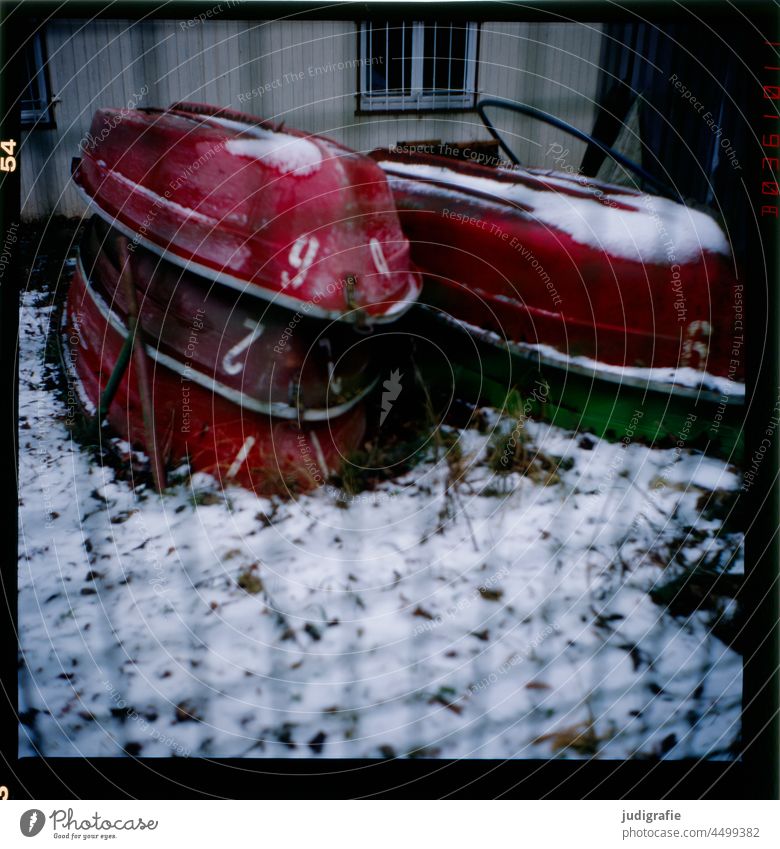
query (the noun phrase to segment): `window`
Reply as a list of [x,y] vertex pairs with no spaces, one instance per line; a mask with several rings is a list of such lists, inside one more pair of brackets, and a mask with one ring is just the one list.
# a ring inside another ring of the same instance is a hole
[[39,30],[24,45],[22,58],[23,88],[21,100],[21,124],[23,128],[42,127],[54,127],[53,107],[43,37]]
[[368,22],[360,25],[360,109],[381,111],[452,109],[472,108],[475,102],[477,23],[436,22],[432,23],[412,22],[378,24]]

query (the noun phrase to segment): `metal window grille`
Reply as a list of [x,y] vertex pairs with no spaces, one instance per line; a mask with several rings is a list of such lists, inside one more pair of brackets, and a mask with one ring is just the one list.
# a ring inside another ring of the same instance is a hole
[[22,127],[27,128],[44,125],[51,126],[53,120],[52,109],[52,99],[46,66],[45,51],[41,32],[36,32],[24,46],[23,55],[25,82],[21,99],[21,121]]
[[477,37],[477,23],[433,22],[374,23],[365,21],[360,28],[360,108],[364,110],[427,110],[469,108],[474,106],[475,96]]

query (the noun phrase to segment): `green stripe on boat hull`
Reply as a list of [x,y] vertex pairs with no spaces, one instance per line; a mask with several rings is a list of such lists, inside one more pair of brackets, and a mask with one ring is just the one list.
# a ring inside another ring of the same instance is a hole
[[670,386],[655,383],[652,387],[607,379],[548,362],[474,336],[451,322],[438,319],[431,310],[416,308],[404,322],[407,329],[432,340],[444,350],[450,362],[446,365],[430,362],[420,364],[423,377],[432,384],[443,386],[454,380],[456,395],[469,402],[503,408],[513,389],[522,397],[524,411],[529,418],[549,422],[565,429],[588,432],[610,440],[634,439],[660,447],[683,446],[698,449],[739,464],[744,454],[744,405],[736,399],[710,392],[679,394]]

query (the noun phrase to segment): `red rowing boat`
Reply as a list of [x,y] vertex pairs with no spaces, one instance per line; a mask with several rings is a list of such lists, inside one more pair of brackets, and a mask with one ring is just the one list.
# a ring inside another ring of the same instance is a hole
[[[148,357],[152,364],[152,397],[156,436],[166,463],[186,458],[193,469],[208,472],[225,481],[237,481],[261,493],[310,489],[338,471],[343,456],[356,448],[366,427],[362,399],[375,383],[364,361],[344,354],[353,341],[349,327],[311,322],[245,295],[214,286],[138,247],[127,253],[129,271],[135,286]],[[128,331],[128,303],[120,283],[122,234],[93,220],[83,241],[65,309],[73,368],[79,379],[84,399],[93,412],[119,360]],[[106,416],[113,429],[134,446],[148,448],[136,376],[129,366]]]
[[715,387],[720,379],[743,381],[742,335],[742,287],[737,283],[727,241],[719,225],[708,216],[673,201],[575,175],[523,168],[495,168],[431,155],[380,150],[371,154],[389,177],[404,231],[412,246],[412,258],[425,274],[425,300],[473,327],[498,334],[498,340],[556,362],[590,363],[596,376],[636,375],[697,385],[698,375]]
[[308,316],[358,322],[394,320],[414,302],[420,290],[420,276],[410,263],[408,242],[401,231],[390,189],[380,168],[369,158],[325,138],[293,130],[237,112],[194,104],[179,104],[167,110],[97,110],[81,160],[74,166],[74,180],[106,221],[149,250],[208,279],[297,311],[305,307]]

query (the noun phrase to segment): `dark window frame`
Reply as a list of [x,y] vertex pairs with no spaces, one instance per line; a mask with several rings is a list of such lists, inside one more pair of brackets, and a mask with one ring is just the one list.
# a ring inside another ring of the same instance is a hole
[[[40,27],[31,36],[23,47],[26,76],[22,82],[23,86],[20,101],[20,122],[22,130],[49,129],[56,128],[54,113],[55,98],[52,90],[44,30]],[[34,100],[25,97],[31,90],[37,79],[41,97]],[[36,105],[25,108],[24,103],[35,103]],[[31,51],[32,56],[26,51]]]
[[[400,115],[473,111],[477,103],[480,30],[480,23],[473,21],[452,24],[466,30],[464,57],[464,87],[455,93],[437,93],[422,86],[425,57],[420,51],[424,46],[424,27],[432,25],[430,21],[406,21],[393,24],[389,22],[360,21],[357,25],[357,52],[358,56],[356,114],[396,114]],[[397,27],[403,22],[412,32],[410,36],[409,55],[412,68],[409,93],[389,94],[384,89],[372,94],[368,80],[372,64],[368,49],[369,35],[368,26]]]

